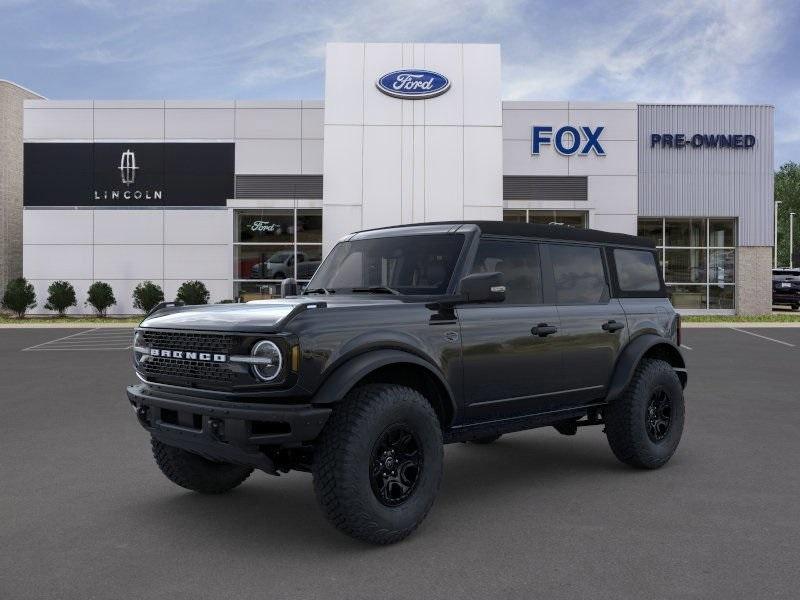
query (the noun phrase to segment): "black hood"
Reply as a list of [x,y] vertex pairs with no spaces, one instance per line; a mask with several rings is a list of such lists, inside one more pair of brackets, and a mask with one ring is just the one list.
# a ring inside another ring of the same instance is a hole
[[149,328],[251,332],[271,332],[280,330],[297,315],[309,310],[334,310],[338,308],[362,306],[396,305],[405,301],[396,297],[361,294],[363,295],[322,296],[314,295],[268,300],[261,300],[238,304],[197,305],[165,308],[144,319],[140,326]]

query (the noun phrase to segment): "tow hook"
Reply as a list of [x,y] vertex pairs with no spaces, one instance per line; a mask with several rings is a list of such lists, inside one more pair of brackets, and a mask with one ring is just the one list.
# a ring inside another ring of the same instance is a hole
[[135,408],[135,412],[137,417],[141,424],[148,426],[150,425],[149,418],[149,410],[147,406],[141,406]]
[[223,423],[221,420],[214,418],[209,418],[208,423],[211,435],[215,439],[222,442],[222,429]]

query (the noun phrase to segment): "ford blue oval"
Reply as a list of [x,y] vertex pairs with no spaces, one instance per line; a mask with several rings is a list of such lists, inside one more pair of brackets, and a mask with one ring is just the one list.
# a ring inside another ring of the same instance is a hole
[[450,85],[448,78],[439,73],[426,70],[409,69],[391,72],[383,75],[377,80],[376,85],[381,92],[394,97],[406,99],[422,99],[431,98],[443,94],[449,89]]

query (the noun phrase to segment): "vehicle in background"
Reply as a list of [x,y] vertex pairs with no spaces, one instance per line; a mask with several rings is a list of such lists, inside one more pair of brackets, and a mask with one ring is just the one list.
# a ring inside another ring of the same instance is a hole
[[800,269],[780,268],[772,270],[772,304],[779,306],[790,306],[792,310],[796,310],[800,309]]

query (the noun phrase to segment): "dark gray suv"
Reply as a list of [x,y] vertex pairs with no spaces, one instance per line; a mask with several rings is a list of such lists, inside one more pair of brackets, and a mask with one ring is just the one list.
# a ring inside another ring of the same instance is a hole
[[406,537],[420,524],[433,504],[441,478],[444,442],[491,443],[507,433],[548,425],[570,436],[583,426],[603,425],[613,453],[630,466],[653,469],[664,465],[675,452],[683,431],[686,370],[680,350],[680,319],[669,302],[652,243],[646,238],[562,227],[493,222],[448,222],[377,229],[349,235],[334,247],[301,296],[287,281],[284,298],[234,305],[157,307],[134,332],[134,365],[141,384],[128,387],[128,397],[142,426],[150,433],[157,466],[176,484],[201,493],[222,493],[239,485],[256,469],[275,475],[292,470],[312,472],[316,495],[329,521],[349,535],[375,543],[392,543]]

